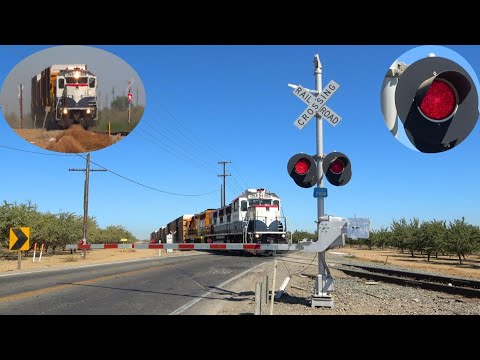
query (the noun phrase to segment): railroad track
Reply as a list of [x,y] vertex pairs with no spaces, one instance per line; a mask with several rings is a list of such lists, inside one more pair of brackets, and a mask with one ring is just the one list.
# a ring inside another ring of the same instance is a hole
[[[117,135],[125,136],[129,135],[130,132],[128,131],[112,131],[111,130],[110,135],[114,136]],[[90,130],[89,132],[100,134],[108,134],[108,131],[100,131]]]
[[342,265],[334,267],[349,275],[363,278],[406,286],[418,287],[420,288],[468,297],[480,298],[480,281],[437,275],[419,273],[402,270],[396,270],[378,267],[362,265],[340,264]]

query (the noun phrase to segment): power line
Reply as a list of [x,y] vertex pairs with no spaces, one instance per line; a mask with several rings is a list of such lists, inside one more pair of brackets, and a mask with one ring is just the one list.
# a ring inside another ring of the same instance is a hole
[[[128,178],[92,161],[89,161],[92,163],[119,177],[143,187],[156,191],[172,195],[181,196],[187,196],[191,197],[198,196],[203,196],[207,195],[212,194],[219,190],[215,190],[207,193],[197,194],[185,194],[170,192],[162,190],[149,186]],[[32,151],[25,150],[3,145],[0,145],[0,147],[16,151],[31,153],[39,155],[54,156],[67,156],[69,157],[74,156],[78,156],[86,160],[86,157],[79,154],[54,154]]]
[[12,150],[23,152],[36,154],[40,155],[53,156],[74,156],[74,154],[62,154],[48,153],[33,151],[25,150],[3,145],[0,145],[0,147]]
[[247,181],[242,177],[240,173],[234,165],[233,163],[232,166],[233,170],[237,173],[241,181],[245,184],[245,188],[249,188]]
[[[210,170],[203,164],[198,161],[202,161],[201,157],[198,156],[198,153],[202,153],[198,151],[196,155],[189,152],[181,146],[176,143],[165,135],[160,133],[159,131],[152,127],[151,129],[158,133],[162,136],[167,139],[167,142],[163,141],[157,136],[149,132],[145,129],[145,125],[142,124],[139,129],[149,135],[161,144],[163,149],[175,156],[179,155],[186,159],[186,161],[196,164],[200,168],[202,168],[209,172],[214,173],[214,169]],[[182,151],[179,151],[172,147],[174,145]]]
[[[147,121],[150,119],[144,119],[141,123],[142,130],[146,131],[147,127],[152,130],[156,132],[160,136],[168,141],[163,141],[157,136],[155,137],[159,140],[174,151],[179,152],[173,149],[173,145],[178,148],[191,158],[203,163],[202,166],[205,167],[210,166],[213,172],[214,167],[212,164],[214,160],[210,161],[204,160],[205,156],[206,155],[201,146],[197,144],[190,140],[186,133],[174,127],[171,129],[165,126],[165,127],[157,129],[157,125],[165,123],[165,121],[156,121],[158,122]],[[152,116],[153,119],[157,118],[162,120],[162,116],[157,113],[154,109],[148,110],[153,113],[158,114],[158,116]],[[190,144],[186,144],[187,146],[176,141],[178,139],[182,139],[187,140]],[[176,131],[180,136],[174,134],[172,130]],[[199,158],[198,154],[203,154]],[[166,133],[171,134],[167,137]]]
[[[205,166],[180,152],[176,151],[167,145],[160,141],[158,141],[159,139],[144,129],[139,127],[137,127],[135,132],[132,134],[136,134],[146,140],[155,145],[160,145],[162,149],[173,156],[190,163],[203,170],[210,173],[216,173],[204,167]],[[156,141],[151,140],[141,133],[144,132]]]
[[[143,187],[159,192],[172,195],[179,196],[193,197],[198,196],[203,196],[211,194],[216,192],[219,190],[215,190],[207,193],[197,194],[186,194],[176,193],[158,189],[144,184],[126,177],[107,168],[99,164],[92,161],[89,161],[93,164],[123,179]],[[79,154],[75,154],[82,158],[86,160],[86,158]]]

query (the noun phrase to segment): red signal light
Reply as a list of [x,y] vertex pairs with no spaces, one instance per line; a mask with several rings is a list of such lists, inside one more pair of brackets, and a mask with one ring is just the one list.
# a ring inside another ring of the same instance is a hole
[[343,172],[345,168],[345,164],[339,159],[337,159],[331,163],[329,167],[330,171],[335,174],[337,175],[342,173]]
[[455,110],[457,103],[456,93],[455,92],[451,85],[443,81],[434,80],[424,97],[419,107],[420,111],[427,117],[432,120],[439,121],[445,120],[451,117]]
[[307,160],[309,159],[301,158],[295,165],[295,172],[300,175],[304,175],[307,174],[307,173],[310,168],[311,163]]
[[290,177],[294,180],[297,185],[303,188],[308,188],[316,185],[318,181],[317,165],[314,157],[307,154],[299,153],[292,156],[289,160],[287,164],[287,170]]

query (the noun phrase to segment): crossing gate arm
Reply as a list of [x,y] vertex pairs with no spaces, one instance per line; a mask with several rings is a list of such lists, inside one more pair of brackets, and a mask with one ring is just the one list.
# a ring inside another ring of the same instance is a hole
[[298,244],[266,244],[244,243],[212,243],[208,244],[204,243],[165,243],[161,244],[85,244],[87,245],[70,244],[66,245],[66,250],[82,250],[105,249],[162,249],[185,250],[265,250],[298,251],[303,249],[304,245]]
[[370,223],[369,219],[360,218],[346,219],[338,217],[327,216],[321,219],[319,238],[315,241],[308,239],[295,244],[268,244],[246,243],[173,243],[151,244],[87,244],[83,245],[75,244],[69,244],[65,246],[67,250],[119,249],[161,249],[184,250],[226,250],[249,251],[249,250],[286,251],[322,252],[335,247],[341,246],[345,244],[345,235],[349,236],[356,239],[361,238],[368,238]]

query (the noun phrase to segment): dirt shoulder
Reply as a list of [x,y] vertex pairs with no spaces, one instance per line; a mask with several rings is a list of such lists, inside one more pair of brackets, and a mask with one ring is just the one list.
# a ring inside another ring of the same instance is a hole
[[480,255],[470,255],[460,265],[457,257],[449,256],[439,256],[438,258],[432,257],[427,262],[427,256],[415,254],[413,258],[409,252],[402,253],[398,250],[384,249],[386,250],[376,249],[369,250],[368,248],[347,247],[337,249],[330,251],[333,253],[337,251],[351,255],[356,260],[400,266],[406,269],[417,270],[421,270],[440,273],[453,276],[471,278],[476,279],[480,278]]
[[[272,315],[408,315],[460,314],[465,315],[480,314],[480,299],[470,299],[459,296],[367,280],[350,276],[335,268],[340,264],[349,260],[375,263],[386,262],[390,265],[398,265],[406,269],[426,271],[480,279],[480,270],[477,266],[479,257],[470,257],[470,263],[457,268],[454,259],[439,259],[430,263],[421,258],[410,260],[408,254],[398,254],[394,251],[340,248],[327,253],[327,259],[334,281],[335,290],[332,294],[334,301],[334,308],[319,307],[313,309],[310,304],[314,289],[317,270],[316,254],[303,252],[291,253],[284,257],[277,257],[275,288],[277,292],[285,279],[290,278],[283,297],[271,307],[271,302],[262,304],[261,315],[269,315],[272,308]],[[196,308],[190,309],[183,314],[250,315],[255,314],[255,285],[263,280],[267,274],[270,290],[273,282],[274,264],[273,259],[266,259],[265,263],[255,268],[236,281],[229,284],[198,304]]]
[[58,152],[69,153],[82,153],[102,149],[117,142],[124,137],[119,135],[111,136],[107,134],[97,133],[90,131],[86,131],[79,125],[74,125],[66,130],[57,130],[47,131],[43,129],[14,129],[15,132],[21,137],[27,141],[44,149]]
[[134,249],[126,249],[123,251],[120,249],[100,249],[96,250],[87,251],[86,259],[81,256],[81,251],[71,254],[51,255],[43,256],[39,262],[39,251],[33,263],[32,251],[30,257],[22,257],[21,266],[21,270],[17,270],[18,261],[13,251],[12,254],[15,256],[10,256],[8,260],[4,259],[0,260],[0,273],[15,272],[38,271],[49,269],[64,268],[86,265],[125,261],[138,259],[142,259],[164,257],[173,257],[197,254],[201,254],[200,252],[192,251],[176,251],[169,253],[162,249],[159,256],[159,250],[147,249],[136,250]]

